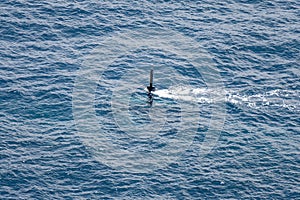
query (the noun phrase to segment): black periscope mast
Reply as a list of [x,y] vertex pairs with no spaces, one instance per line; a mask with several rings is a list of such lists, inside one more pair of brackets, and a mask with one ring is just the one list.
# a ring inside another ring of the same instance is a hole
[[153,85],[153,69],[151,69],[150,74],[150,84],[151,85],[147,86],[148,94],[149,102],[152,103],[153,99],[153,94],[151,93],[155,91],[155,87]]

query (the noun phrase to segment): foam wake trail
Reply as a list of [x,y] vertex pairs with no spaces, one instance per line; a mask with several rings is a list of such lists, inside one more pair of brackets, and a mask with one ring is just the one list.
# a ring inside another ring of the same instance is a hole
[[221,94],[217,92],[217,90],[210,89],[204,88],[194,88],[183,86],[174,86],[168,89],[164,89],[155,91],[154,94],[162,98],[167,98],[177,100],[186,101],[190,101],[202,103],[213,103],[219,101],[224,101],[224,95]]
[[299,112],[300,110],[300,96],[299,92],[291,90],[282,90],[278,89],[256,94],[252,94],[250,95],[245,92],[243,93],[232,90],[223,90],[215,88],[193,88],[189,86],[172,86],[172,87],[155,91],[154,94],[161,98],[167,98],[176,100],[181,101],[191,101],[201,103],[215,103],[222,102],[231,103],[241,107],[245,106],[256,109],[265,108],[285,108],[289,110]]

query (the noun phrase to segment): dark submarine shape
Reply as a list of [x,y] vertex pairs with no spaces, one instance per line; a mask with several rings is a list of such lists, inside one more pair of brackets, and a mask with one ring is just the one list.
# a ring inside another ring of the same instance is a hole
[[155,91],[155,87],[153,85],[153,69],[151,69],[150,74],[150,84],[148,87],[147,85],[148,93],[151,94],[151,92]]

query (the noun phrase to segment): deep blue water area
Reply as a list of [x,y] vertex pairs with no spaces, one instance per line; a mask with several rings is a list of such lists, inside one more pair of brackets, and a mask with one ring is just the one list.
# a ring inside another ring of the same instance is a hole
[[[202,1],[152,0],[132,1],[128,0],[112,1],[51,0],[47,1],[1,0],[0,5],[0,199],[300,199],[300,117],[300,2],[296,0],[286,1],[275,1],[226,0],[221,2],[209,0]],[[154,82],[156,90],[150,103],[145,89],[149,81],[149,70],[154,68]]]

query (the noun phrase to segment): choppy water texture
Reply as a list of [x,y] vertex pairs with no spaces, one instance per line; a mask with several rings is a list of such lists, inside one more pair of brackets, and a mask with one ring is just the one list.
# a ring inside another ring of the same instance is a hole
[[[299,35],[300,3],[296,1],[224,1],[220,3],[213,1],[51,1],[11,1],[3,0],[0,5],[0,199],[213,199],[300,199],[299,135],[300,131],[300,71],[299,60],[300,44]],[[145,88],[150,67],[154,68],[156,89],[152,105],[148,103]]]

